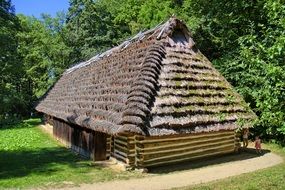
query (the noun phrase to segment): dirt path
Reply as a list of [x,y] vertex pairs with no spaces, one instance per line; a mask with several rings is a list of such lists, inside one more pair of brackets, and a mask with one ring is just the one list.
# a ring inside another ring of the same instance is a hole
[[137,179],[133,179],[127,180],[106,182],[102,183],[90,184],[84,184],[79,187],[69,188],[67,190],[157,190],[188,186],[203,183],[225,178],[232,176],[238,175],[273,166],[283,162],[281,157],[273,153],[267,153],[262,156],[226,163],[195,169],[180,172],[176,172],[162,175],[156,175],[149,177]]

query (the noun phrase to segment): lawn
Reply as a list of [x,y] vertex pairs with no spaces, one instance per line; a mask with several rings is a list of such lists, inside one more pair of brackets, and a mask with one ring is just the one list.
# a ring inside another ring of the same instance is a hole
[[[285,190],[285,161],[282,164],[269,168],[256,171],[256,172],[244,174],[239,176],[232,177],[222,180],[218,180],[218,181],[200,185],[181,188],[177,188],[176,190],[224,190],[222,189],[229,190],[258,190],[262,189],[267,190]],[[265,144],[264,147],[280,155],[285,159],[285,147],[281,147],[277,145],[271,144]]]
[[137,178],[140,174],[133,172],[117,172],[108,168],[94,165],[91,161],[83,159],[62,146],[56,141],[38,127],[37,127],[40,123],[40,119],[30,119],[17,124],[0,128],[0,189],[9,188],[53,187],[72,186],[82,183],[91,183],[116,179],[124,179],[136,176]]

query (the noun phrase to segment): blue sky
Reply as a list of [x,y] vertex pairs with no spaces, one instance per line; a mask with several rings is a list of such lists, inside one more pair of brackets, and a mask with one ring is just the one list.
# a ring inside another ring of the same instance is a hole
[[33,16],[32,15],[39,18],[42,12],[43,13],[47,13],[51,15],[51,16],[55,16],[57,11],[67,11],[69,6],[68,0],[12,0],[12,4],[15,5],[16,13],[17,14],[21,13],[29,16]]

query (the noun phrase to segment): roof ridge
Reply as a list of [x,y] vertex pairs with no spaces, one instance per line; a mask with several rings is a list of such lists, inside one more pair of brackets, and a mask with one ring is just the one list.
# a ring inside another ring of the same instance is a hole
[[[122,124],[123,126],[127,125],[127,129],[136,128],[140,128],[142,133],[147,134],[147,130],[145,127],[145,119],[149,116],[154,99],[157,93],[157,81],[158,81],[161,68],[161,61],[164,57],[166,52],[164,46],[163,42],[159,42],[153,44],[150,46],[142,63],[141,71],[131,88],[132,89],[127,99],[125,112],[124,110],[123,115]],[[122,132],[126,132],[126,128],[122,127],[118,132],[118,133]],[[151,73],[151,76],[146,74],[147,73]],[[140,88],[136,87],[140,86]]]
[[173,24],[176,25],[179,23],[183,23],[182,21],[173,16],[165,22],[164,23],[162,22],[150,29],[143,32],[141,31],[132,37],[124,41],[119,45],[112,48],[102,53],[100,53],[94,56],[88,60],[84,61],[72,66],[66,70],[63,74],[63,75],[68,74],[79,68],[84,67],[92,63],[96,62],[104,57],[109,56],[115,51],[121,51],[128,47],[131,44],[137,41],[137,40],[141,40],[145,38],[149,34],[148,38],[152,37],[153,35],[158,33],[158,31],[160,31],[156,38],[158,40],[162,38],[163,38],[165,33],[169,33],[169,30],[173,30],[174,28]]

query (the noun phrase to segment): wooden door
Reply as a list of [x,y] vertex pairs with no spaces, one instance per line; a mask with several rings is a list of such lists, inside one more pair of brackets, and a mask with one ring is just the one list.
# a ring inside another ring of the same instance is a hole
[[97,161],[106,160],[107,158],[106,159],[107,149],[107,134],[98,132],[94,132],[94,160]]

